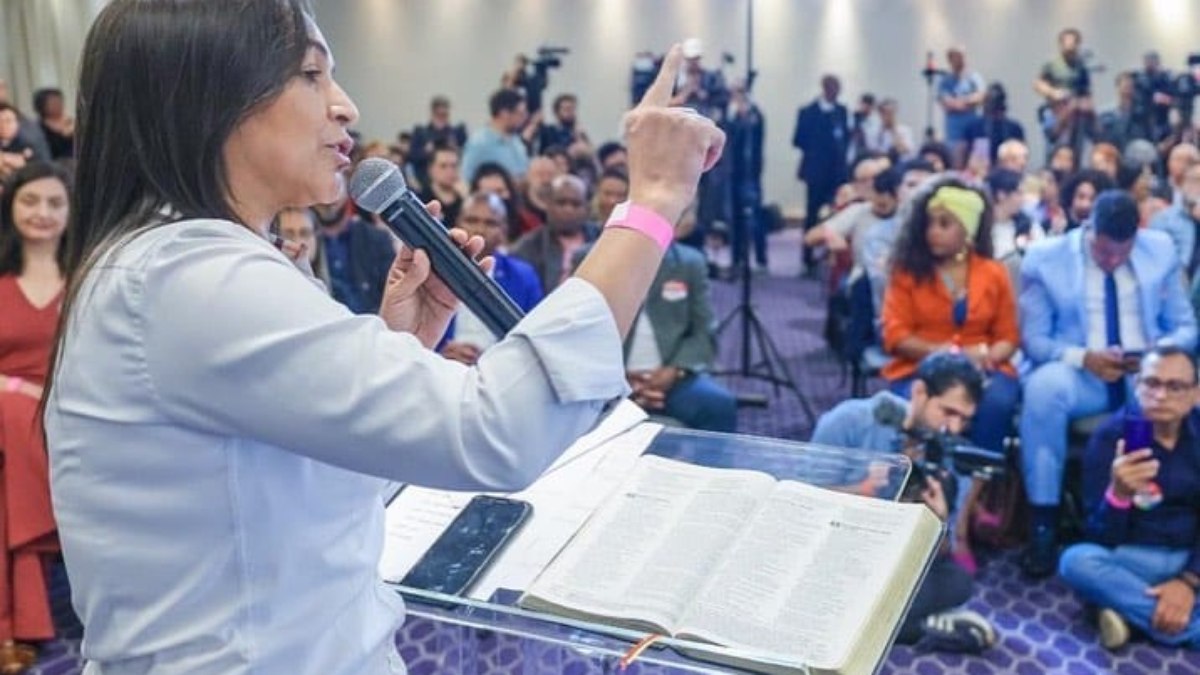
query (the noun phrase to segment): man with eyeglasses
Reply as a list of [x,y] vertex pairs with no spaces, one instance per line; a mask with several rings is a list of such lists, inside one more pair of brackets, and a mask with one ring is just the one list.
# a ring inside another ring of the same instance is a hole
[[1059,570],[1064,581],[1095,607],[1103,646],[1114,650],[1129,641],[1131,624],[1159,643],[1200,649],[1200,612],[1196,611],[1196,593],[1200,585],[1200,418],[1196,362],[1192,354],[1175,346],[1152,349],[1142,361],[1135,392],[1137,404],[1125,407],[1094,433],[1083,461],[1087,540],[1064,551]]
[[1158,346],[1174,345],[1191,351],[1197,340],[1196,318],[1183,287],[1181,265],[1169,237],[1160,231],[1138,229],[1138,205],[1128,193],[1112,190],[1100,193],[1087,224],[1060,237],[1041,240],[1028,249],[1021,265],[1020,313],[1023,351],[1035,367],[1023,380],[1024,404],[1020,422],[1021,462],[1026,490],[1032,509],[1032,538],[1020,562],[1027,575],[1040,578],[1054,573],[1057,561],[1057,525],[1063,473],[1066,461],[1068,424],[1073,420],[1115,410],[1127,401],[1127,374],[1138,371],[1138,354]]
[[[486,242],[481,256],[492,256],[496,262],[491,273],[496,281],[523,311],[528,312],[543,298],[543,289],[534,268],[524,261],[499,251],[505,245],[506,208],[502,200],[493,193],[477,192],[464,200],[455,225],[473,236],[480,236]],[[460,307],[438,350],[444,357],[474,366],[484,350],[496,343],[497,339],[480,319],[464,306]]]

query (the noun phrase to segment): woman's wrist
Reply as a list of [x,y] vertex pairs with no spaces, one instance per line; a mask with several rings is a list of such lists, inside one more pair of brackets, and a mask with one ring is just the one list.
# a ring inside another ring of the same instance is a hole
[[23,391],[25,386],[25,382],[22,378],[11,376],[7,376],[5,380],[3,390],[8,393],[18,393]]

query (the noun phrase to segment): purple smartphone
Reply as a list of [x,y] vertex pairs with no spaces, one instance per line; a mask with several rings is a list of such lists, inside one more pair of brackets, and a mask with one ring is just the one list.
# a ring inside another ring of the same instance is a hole
[[1126,453],[1151,447],[1153,440],[1153,430],[1152,423],[1148,420],[1139,416],[1127,416],[1124,420],[1123,436],[1125,443],[1125,449]]

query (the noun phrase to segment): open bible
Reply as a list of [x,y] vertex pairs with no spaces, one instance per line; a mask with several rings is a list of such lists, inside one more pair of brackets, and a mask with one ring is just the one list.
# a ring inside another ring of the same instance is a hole
[[[871,673],[902,617],[908,602],[940,540],[943,523],[924,505],[897,503],[840,493],[774,477],[758,471],[707,468],[649,455],[642,457],[627,481],[587,522],[521,597],[521,606],[540,611],[745,650],[830,673]],[[758,659],[716,658],[732,666],[764,672],[791,672],[799,669]]]

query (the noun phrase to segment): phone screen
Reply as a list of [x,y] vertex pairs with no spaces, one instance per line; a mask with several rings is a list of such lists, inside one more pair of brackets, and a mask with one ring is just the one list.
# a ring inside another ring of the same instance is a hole
[[513,499],[480,495],[475,497],[453,521],[403,579],[400,585],[451,595],[460,595],[466,591],[513,536],[532,512],[531,504]]
[[1151,448],[1153,440],[1153,427],[1151,422],[1145,418],[1134,416],[1125,417],[1123,425],[1123,436],[1125,443],[1125,452],[1131,452]]

